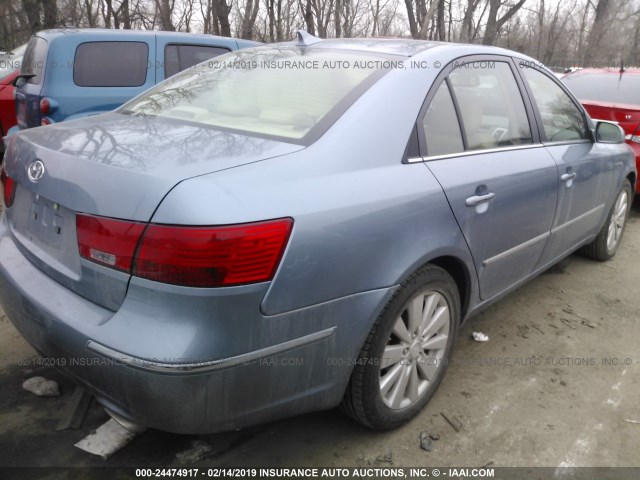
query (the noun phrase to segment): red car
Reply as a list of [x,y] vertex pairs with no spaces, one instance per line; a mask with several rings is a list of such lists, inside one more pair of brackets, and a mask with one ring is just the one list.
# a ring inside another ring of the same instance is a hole
[[[617,68],[608,69],[582,69],[568,74],[561,79],[580,101],[593,119],[615,121],[623,128],[627,144],[633,149],[636,157],[636,165],[640,171],[640,69],[636,68],[623,69]],[[640,193],[640,178],[635,187],[636,192]]]
[[5,136],[10,128],[17,124],[14,94],[15,87],[13,87],[12,83],[19,73],[19,69],[26,49],[26,44],[25,44],[8,53],[0,53],[0,159],[3,151],[3,143],[1,137]]
[[15,88],[12,84],[13,80],[18,76],[20,70],[16,70],[4,75],[0,80],[0,135],[1,137],[5,136],[9,129],[17,123],[16,116],[14,93]]

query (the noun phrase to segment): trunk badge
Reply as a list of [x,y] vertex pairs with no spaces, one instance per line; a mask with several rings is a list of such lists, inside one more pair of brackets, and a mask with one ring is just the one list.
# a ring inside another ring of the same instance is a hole
[[27,166],[27,175],[30,181],[34,183],[40,181],[43,177],[45,172],[45,168],[44,163],[40,160],[36,160]]

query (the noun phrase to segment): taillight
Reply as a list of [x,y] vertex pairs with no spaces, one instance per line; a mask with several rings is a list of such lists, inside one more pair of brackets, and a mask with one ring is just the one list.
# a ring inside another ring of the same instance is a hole
[[7,208],[12,206],[14,199],[15,195],[16,185],[15,181],[6,174],[6,173],[3,167],[0,172],[0,178],[3,188],[3,196],[4,204]]
[[48,98],[42,98],[40,101],[40,110],[41,114],[46,115],[50,113],[51,111],[51,104]]
[[130,272],[136,247],[146,224],[79,214],[76,217],[76,226],[79,252],[82,258],[122,271]]
[[135,276],[165,283],[194,287],[216,287],[255,283],[271,280],[275,274],[292,229],[293,219],[287,218],[255,223],[207,227],[193,227],[150,224],[144,230],[144,224],[84,215],[77,215],[78,240],[81,257],[125,271],[131,271]]
[[149,225],[143,237],[135,262],[133,275],[165,283],[197,287],[211,287],[235,285],[267,281],[273,278],[287,242],[293,222],[288,218],[264,222],[217,227],[191,227],[156,225]]

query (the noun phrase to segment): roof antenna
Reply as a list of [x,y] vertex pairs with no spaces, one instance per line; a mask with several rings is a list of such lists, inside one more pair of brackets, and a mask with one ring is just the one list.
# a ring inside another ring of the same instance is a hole
[[314,36],[303,30],[299,29],[297,33],[298,46],[309,46],[322,41],[322,39]]

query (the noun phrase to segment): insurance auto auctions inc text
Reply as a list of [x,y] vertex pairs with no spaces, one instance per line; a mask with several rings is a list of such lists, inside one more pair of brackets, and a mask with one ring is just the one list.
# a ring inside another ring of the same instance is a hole
[[370,468],[327,468],[323,469],[317,468],[275,468],[257,469],[256,473],[259,478],[367,478],[435,478],[439,477],[466,478],[494,478],[494,468],[448,468],[444,469],[428,468],[388,468],[372,467]]

